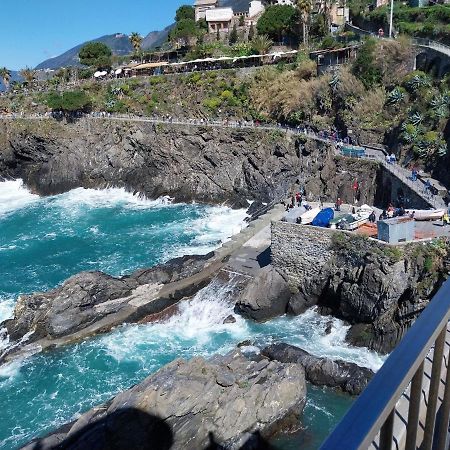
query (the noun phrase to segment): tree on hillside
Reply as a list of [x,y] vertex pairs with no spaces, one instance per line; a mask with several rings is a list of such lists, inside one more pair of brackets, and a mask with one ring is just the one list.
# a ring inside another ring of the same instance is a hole
[[26,69],[23,69],[19,72],[21,77],[23,78],[26,84],[30,85],[35,81],[36,77],[36,71],[28,67],[24,68]]
[[232,30],[230,33],[229,39],[229,43],[230,45],[234,45],[238,40],[238,36],[237,27],[236,23],[234,23]]
[[62,93],[55,92],[51,92],[47,94],[46,101],[47,106],[54,111],[62,111],[64,115],[69,116],[75,112],[82,111],[87,112],[91,107],[91,100],[85,92],[80,90],[74,91],[67,91]]
[[139,55],[141,52],[141,48],[143,39],[141,35],[140,37],[140,34],[136,32],[133,32],[129,37],[130,42],[133,47],[135,55]]
[[0,69],[0,78],[1,78],[6,90],[8,90],[10,85],[11,75],[11,71],[9,70],[5,67],[1,68]]
[[189,5],[183,5],[177,9],[175,19],[176,22],[179,22],[184,19],[195,20],[195,11],[193,7]]
[[259,35],[255,37],[254,37],[251,43],[252,47],[253,50],[258,54],[263,55],[261,54],[266,54],[272,46],[273,45],[273,41],[266,35]]
[[271,38],[280,42],[283,40],[283,37],[295,34],[295,28],[298,21],[298,15],[297,11],[294,7],[287,5],[275,5],[267,8],[257,23],[257,30],[259,34],[266,34]]
[[175,27],[171,30],[169,34],[169,38],[172,42],[182,40],[184,45],[189,45],[190,40],[198,36],[200,32],[194,19],[182,19],[176,23]]
[[97,69],[109,69],[111,66],[112,52],[110,48],[106,45],[100,42],[89,42],[83,46],[80,50],[79,55],[80,63],[87,66]]
[[252,41],[255,35],[254,27],[253,22],[252,22],[249,29],[248,36],[248,40],[249,42]]
[[352,73],[363,83],[366,88],[371,88],[380,83],[382,78],[382,73],[375,63],[375,57],[376,41],[372,38],[368,38],[359,49],[357,56],[353,64]]
[[296,5],[300,13],[300,21],[302,26],[303,34],[303,42],[306,47],[309,41],[309,37],[310,19],[312,8],[312,0],[296,0]]

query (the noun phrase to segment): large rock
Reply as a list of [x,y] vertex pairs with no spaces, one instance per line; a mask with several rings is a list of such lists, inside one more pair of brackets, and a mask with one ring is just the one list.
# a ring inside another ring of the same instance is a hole
[[[343,161],[332,157],[331,146],[286,133],[274,138],[273,131],[242,129],[234,129],[135,122],[96,120],[84,120],[70,124],[60,124],[55,121],[2,120],[0,124],[0,176],[22,178],[33,191],[45,195],[61,193],[76,187],[97,188],[116,186],[139,192],[150,198],[157,198],[162,195],[170,195],[177,201],[200,201],[220,204],[226,201],[232,205],[248,207],[247,199],[266,201],[270,199],[283,198],[302,173],[302,181],[312,199],[324,194],[334,202],[340,187],[347,186],[350,191],[353,178],[364,180],[366,163]],[[361,184],[364,202],[373,197],[373,185],[367,182]],[[375,180],[374,170],[367,174],[367,180]]]
[[129,277],[116,278],[101,272],[83,272],[68,279],[60,286],[48,292],[19,297],[14,312],[14,318],[0,324],[0,328],[6,328],[12,345],[4,356],[20,350],[21,346],[39,342],[44,346],[53,345],[58,339],[62,343],[67,339],[77,340],[109,329],[125,321],[137,321],[146,316],[158,313],[170,307],[182,298],[193,294],[208,282],[211,274],[205,270],[205,276],[193,277],[209,265],[212,253],[204,256],[186,256],[152,268],[137,271]]
[[343,361],[317,357],[300,348],[283,343],[279,343],[270,346],[263,349],[261,353],[265,356],[272,360],[276,360],[285,363],[297,363],[302,365],[305,370],[306,379],[314,385],[322,386],[337,387],[353,395],[358,395],[363,391],[375,373],[367,368],[361,367],[353,363]]
[[196,450],[217,447],[207,447],[213,443],[231,450],[240,448],[253,436],[267,437],[288,426],[297,424],[305,403],[306,393],[304,370],[299,364],[286,364],[265,359],[250,360],[243,356],[238,349],[225,356],[216,356],[209,360],[196,358],[189,361],[177,360],[169,364],[134,387],[118,395],[107,403],[85,413],[76,421],[61,428],[48,437],[33,442],[24,447],[28,450],[48,450],[59,444],[58,448],[69,450],[81,449],[114,450],[169,449]]
[[249,282],[236,304],[235,311],[246,317],[259,321],[263,321],[285,314],[291,293],[286,280],[270,265],[259,271],[258,275],[254,279]]

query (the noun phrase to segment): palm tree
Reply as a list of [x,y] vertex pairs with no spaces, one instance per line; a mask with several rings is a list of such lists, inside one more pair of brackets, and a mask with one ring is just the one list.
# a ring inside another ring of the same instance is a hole
[[306,47],[308,45],[309,35],[309,28],[310,16],[312,9],[312,0],[296,0],[296,5],[300,12],[300,20],[302,25],[303,31],[303,42]]
[[252,47],[258,54],[263,55],[261,54],[266,54],[273,44],[273,41],[266,35],[256,35],[251,42]]
[[1,68],[0,69],[0,77],[2,80],[6,90],[8,90],[10,85],[11,75],[11,71],[9,70],[5,67]]
[[36,77],[36,71],[28,67],[24,68],[26,69],[23,69],[19,72],[21,76],[25,81],[28,85],[31,85],[34,81]]
[[130,42],[133,47],[135,55],[137,55],[141,53],[141,47],[143,39],[137,32],[133,32],[129,37]]

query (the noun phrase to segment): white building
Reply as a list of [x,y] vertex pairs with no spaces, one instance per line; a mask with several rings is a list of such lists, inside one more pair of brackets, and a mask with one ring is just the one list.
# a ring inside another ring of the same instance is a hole
[[218,4],[218,0],[196,0],[194,5],[195,11],[195,21],[198,21],[206,18],[206,11],[212,9],[217,8]]
[[233,10],[230,6],[225,8],[220,8],[208,9],[206,12],[206,20],[208,24],[208,32],[212,33],[218,31],[229,31],[232,25],[234,14]]
[[292,0],[268,0],[268,3],[272,5],[285,5],[294,6],[294,1]]
[[254,0],[250,2],[248,17],[249,20],[253,22],[257,20],[261,14],[265,11],[265,7],[264,6],[260,0]]

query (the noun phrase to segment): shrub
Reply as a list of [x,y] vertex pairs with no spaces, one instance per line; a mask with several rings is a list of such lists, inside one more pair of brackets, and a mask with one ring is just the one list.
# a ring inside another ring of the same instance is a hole
[[210,97],[212,98],[208,98],[203,101],[203,106],[204,106],[213,111],[214,111],[222,105],[222,98],[218,97]]

